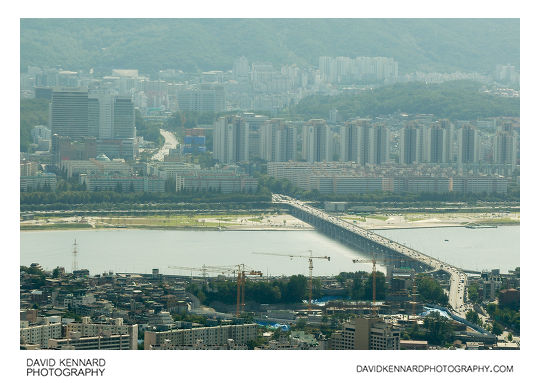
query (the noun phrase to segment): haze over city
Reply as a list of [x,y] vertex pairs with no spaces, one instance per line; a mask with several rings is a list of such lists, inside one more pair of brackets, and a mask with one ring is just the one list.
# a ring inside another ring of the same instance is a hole
[[471,350],[519,350],[520,342],[520,19],[21,19],[20,25],[20,348],[26,350]]

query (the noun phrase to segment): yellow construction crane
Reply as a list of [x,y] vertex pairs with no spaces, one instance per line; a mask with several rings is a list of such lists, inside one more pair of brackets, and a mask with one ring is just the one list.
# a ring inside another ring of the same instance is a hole
[[257,252],[253,252],[253,254],[267,255],[278,256],[283,256],[290,257],[290,259],[297,258],[307,258],[309,263],[309,270],[308,289],[309,293],[308,308],[308,316],[311,312],[312,300],[312,279],[313,263],[313,259],[325,259],[330,261],[330,257],[326,256],[312,256],[312,250],[308,250],[311,255],[301,255],[283,254],[275,253]]
[[376,256],[372,255],[372,260],[353,259],[353,263],[371,263],[373,264],[372,273],[372,305],[371,309],[372,313],[372,316],[376,316],[376,266],[376,262],[375,257]]
[[[376,314],[376,260],[374,254],[372,254],[372,260],[367,260],[353,259],[353,263],[373,263],[372,274],[372,315],[375,316]],[[416,274],[415,272],[413,277],[412,294],[412,310],[413,314],[415,313],[416,299]]]

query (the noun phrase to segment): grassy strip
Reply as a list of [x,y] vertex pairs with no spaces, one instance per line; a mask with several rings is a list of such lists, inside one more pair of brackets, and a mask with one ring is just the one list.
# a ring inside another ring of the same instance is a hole
[[80,224],[76,223],[72,224],[62,223],[57,224],[35,225],[21,225],[19,230],[53,230],[76,229],[93,229],[92,225],[88,224]]

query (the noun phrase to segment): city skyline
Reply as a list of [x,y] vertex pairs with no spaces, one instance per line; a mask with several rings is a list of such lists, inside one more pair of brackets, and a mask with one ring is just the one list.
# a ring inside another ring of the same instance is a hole
[[[19,224],[20,236],[20,350],[169,350],[299,350],[389,350],[400,359],[400,350],[520,350],[520,237],[521,165],[519,19],[270,19],[254,24],[255,19],[141,19],[138,30],[133,30],[135,20],[80,19],[76,29],[73,20],[21,19]],[[52,49],[64,41],[67,33],[76,42],[54,56]]]

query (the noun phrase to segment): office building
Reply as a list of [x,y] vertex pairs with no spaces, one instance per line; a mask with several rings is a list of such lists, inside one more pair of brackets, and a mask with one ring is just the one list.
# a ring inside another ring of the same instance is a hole
[[49,125],[51,129],[51,134],[56,134],[60,136],[67,136],[74,140],[79,140],[85,137],[89,136],[88,115],[88,91],[80,90],[55,89],[52,93],[50,108],[50,120]]
[[113,119],[112,123],[113,127],[113,138],[118,139],[132,139],[136,137],[135,126],[135,113],[133,104],[130,97],[125,97],[117,96],[113,98]]
[[62,160],[87,160],[90,158],[95,158],[97,154],[96,137],[86,137],[78,141],[73,141],[70,137],[55,135],[52,136],[51,150],[53,154],[52,161],[58,166]]
[[102,124],[99,117],[105,114],[100,110],[100,106],[104,103],[100,103],[100,99],[93,97],[88,97],[88,132],[89,136],[94,137],[100,137],[100,128]]
[[342,330],[332,334],[330,341],[330,349],[339,350],[400,350],[400,331],[392,325],[385,322],[380,317],[358,317],[351,321],[344,324]]
[[96,153],[103,154],[110,158],[124,159],[127,161],[132,161],[135,157],[138,150],[137,142],[135,138],[128,138],[124,139],[98,139],[95,141],[96,149]]

